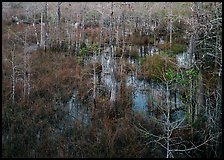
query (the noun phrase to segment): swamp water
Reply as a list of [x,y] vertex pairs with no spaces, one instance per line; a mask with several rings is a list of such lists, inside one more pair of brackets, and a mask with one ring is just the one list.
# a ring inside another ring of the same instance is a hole
[[[126,87],[131,87],[133,92],[132,93],[132,111],[140,114],[146,118],[146,119],[155,116],[155,111],[159,106],[163,110],[167,110],[162,106],[167,106],[166,101],[166,96],[167,94],[165,85],[157,83],[152,83],[154,82],[149,83],[144,80],[138,80],[136,76],[138,64],[137,64],[135,73],[126,76],[125,83]],[[80,103],[76,97],[78,92],[75,90],[71,98],[68,103],[69,113],[71,119],[81,121],[85,125],[87,125],[89,121],[89,115],[88,108]],[[107,90],[110,91],[112,86],[112,82],[110,74],[110,64],[109,49],[107,48],[102,54],[101,56],[95,56],[95,60],[102,63],[101,81],[102,85],[104,85]],[[172,95],[169,90],[169,105],[171,108],[171,121],[182,121],[185,117],[185,112],[181,109],[177,109],[183,106],[182,102],[179,99],[179,95],[176,93]],[[164,114],[161,114],[158,118],[164,120],[166,116],[164,111]],[[187,57],[183,54],[177,58],[181,59],[180,63],[184,63],[181,56]],[[91,58],[84,63],[88,63],[88,61],[93,61],[94,57]],[[131,60],[128,61],[132,63],[138,63]],[[118,87],[120,82],[116,82]],[[116,60],[115,63],[116,65]]]

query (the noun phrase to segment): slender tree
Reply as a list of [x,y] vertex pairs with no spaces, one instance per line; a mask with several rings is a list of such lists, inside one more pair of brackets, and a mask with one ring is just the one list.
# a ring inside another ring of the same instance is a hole
[[16,72],[15,57],[15,43],[13,42],[12,41],[13,47],[11,50],[11,58],[12,72],[11,79],[12,77],[12,102],[14,105],[15,101],[15,94],[16,80]]
[[49,28],[48,24],[49,26],[48,17],[48,2],[45,2],[45,40],[44,49],[46,53],[49,44],[48,40],[49,32]]
[[111,2],[111,6],[110,21],[110,27],[109,40],[110,56],[110,74],[112,82],[112,86],[111,90],[110,101],[113,107],[115,106],[116,94],[116,86],[115,71],[114,55],[113,48],[113,34],[112,36],[113,32],[113,24],[112,26],[113,22],[113,2]]
[[56,32],[57,40],[57,46],[60,46],[61,42],[60,36],[61,30],[61,24],[60,26],[61,20],[61,6],[62,2],[58,2],[57,5],[57,34]]
[[44,46],[43,45],[43,14],[41,10],[41,25],[40,38],[40,47]]

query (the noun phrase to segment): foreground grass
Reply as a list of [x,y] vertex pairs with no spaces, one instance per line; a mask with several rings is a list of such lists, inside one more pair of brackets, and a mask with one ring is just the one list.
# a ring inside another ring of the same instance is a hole
[[[23,98],[23,83],[18,83],[16,87],[16,93],[15,104],[11,103],[10,96],[3,96],[3,113],[2,120],[3,136],[2,149],[3,157],[89,157],[143,157],[148,155],[146,146],[142,145],[144,140],[137,131],[133,124],[133,120],[147,124],[142,120],[136,120],[140,118],[130,117],[131,112],[127,113],[121,117],[115,117],[113,109],[108,108],[109,101],[100,96],[96,99],[97,107],[91,113],[91,121],[88,126],[83,126],[81,120],[73,121],[67,121],[65,117],[67,113],[66,104],[72,93],[73,88],[77,88],[80,92],[79,96],[81,100],[85,95],[86,91],[91,87],[90,78],[84,79],[84,74],[87,69],[83,68],[78,64],[75,56],[64,56],[64,54],[39,51],[31,54],[31,92],[29,97]],[[3,78],[3,94],[10,93],[11,85],[7,78],[10,74],[11,70],[9,64],[3,64],[7,76]],[[86,104],[91,110],[92,106],[92,101],[89,97]],[[116,104],[125,106],[124,102]],[[63,130],[60,125],[64,126]]]

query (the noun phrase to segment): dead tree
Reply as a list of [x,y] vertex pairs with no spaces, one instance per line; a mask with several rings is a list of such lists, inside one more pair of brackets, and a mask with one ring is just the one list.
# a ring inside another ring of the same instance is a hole
[[114,55],[113,48],[113,35],[112,37],[113,31],[113,24],[112,26],[113,20],[113,2],[111,2],[111,6],[110,21],[110,27],[109,40],[110,56],[110,74],[112,82],[112,86],[111,90],[110,101],[112,105],[113,108],[115,106],[116,96],[116,86],[115,71]]
[[12,77],[12,102],[14,105],[15,101],[15,94],[16,80],[16,72],[15,57],[15,44],[16,43],[12,42],[13,46],[13,49],[12,47],[10,54],[11,52],[11,58],[12,72],[11,79]]
[[59,47],[60,41],[60,33],[61,29],[60,26],[61,12],[61,7],[60,9],[62,2],[58,2],[57,5],[57,35],[56,33],[57,37],[57,44]]
[[45,22],[46,20],[45,29],[45,40],[44,49],[46,53],[49,44],[48,40],[49,32],[49,28],[48,24],[49,26],[48,19],[48,2],[46,2],[45,5]]

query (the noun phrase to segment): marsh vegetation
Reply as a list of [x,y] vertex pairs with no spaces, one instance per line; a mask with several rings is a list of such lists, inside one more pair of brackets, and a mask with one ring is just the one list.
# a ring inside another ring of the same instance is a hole
[[222,32],[222,2],[104,2],[100,3],[96,2],[39,2],[3,2],[2,10],[2,157],[13,158],[81,158],[88,157],[103,158],[126,157],[153,158],[192,158],[196,157],[217,158],[222,158]]

